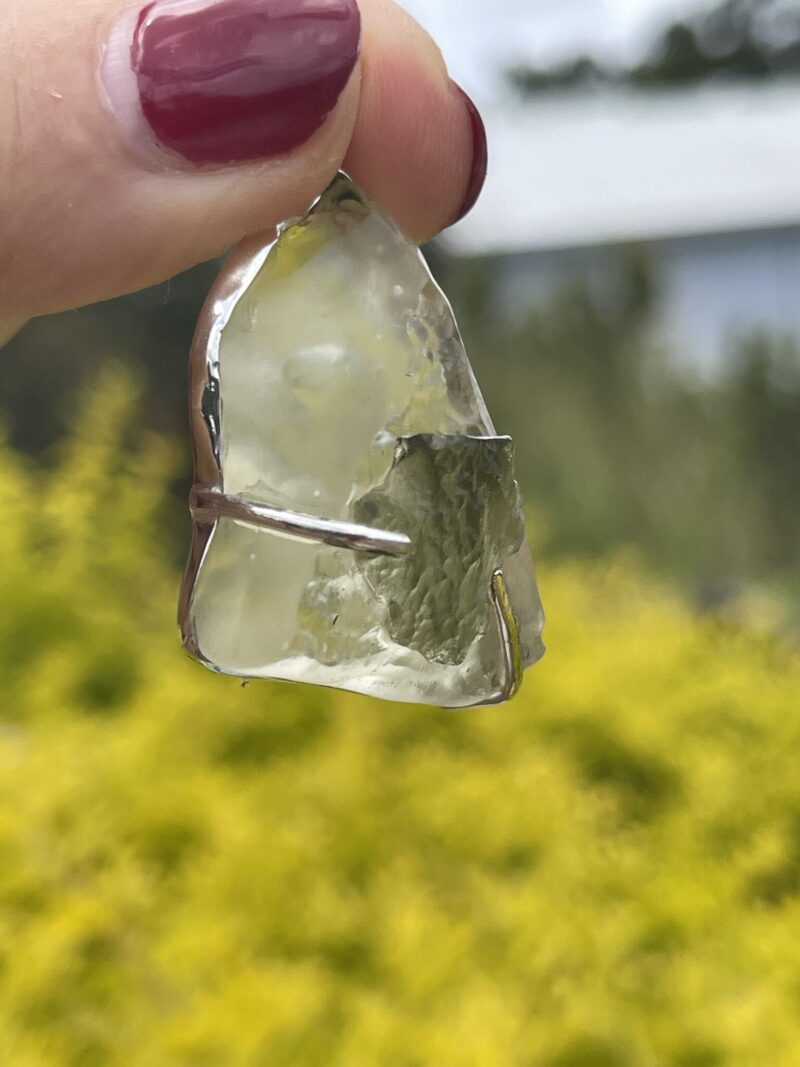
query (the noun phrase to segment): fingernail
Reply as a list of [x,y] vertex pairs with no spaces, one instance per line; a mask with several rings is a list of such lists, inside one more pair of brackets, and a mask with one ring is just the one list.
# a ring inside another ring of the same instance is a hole
[[486,180],[488,165],[488,146],[486,130],[483,120],[474,102],[458,84],[453,82],[455,88],[463,100],[467,110],[471,126],[473,143],[473,155],[469,181],[463,202],[454,219],[453,224],[464,218],[474,207],[483,189]]
[[[125,59],[133,72],[139,109],[157,143],[196,164],[225,164],[267,159],[289,153],[309,140],[331,114],[357,63],[360,37],[360,15],[356,0],[156,0],[143,8],[133,22],[133,40]],[[118,72],[112,55],[104,64],[105,81],[114,80]],[[106,86],[114,103],[114,86]]]

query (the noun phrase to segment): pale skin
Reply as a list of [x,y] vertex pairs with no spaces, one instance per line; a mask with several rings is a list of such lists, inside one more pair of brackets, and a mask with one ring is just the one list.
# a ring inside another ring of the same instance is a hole
[[226,251],[247,235],[270,230],[283,219],[300,214],[342,166],[394,215],[399,224],[417,241],[427,240],[452,221],[469,183],[473,155],[470,121],[436,44],[408,14],[390,0],[359,0],[363,22],[361,59],[331,116],[307,144],[283,159],[205,170],[150,158],[135,151],[106,103],[98,74],[105,43],[129,3],[106,0],[5,0],[0,52],[0,340],[30,317],[72,308],[146,287]]

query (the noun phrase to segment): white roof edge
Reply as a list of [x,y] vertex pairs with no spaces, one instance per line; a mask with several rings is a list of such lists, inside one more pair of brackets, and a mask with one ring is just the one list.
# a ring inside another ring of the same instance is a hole
[[794,226],[800,222],[800,85],[774,84],[767,86],[710,86],[693,92],[652,94],[608,93],[547,99],[524,105],[511,105],[486,116],[493,159],[486,188],[474,212],[445,235],[444,246],[459,254],[502,254]]

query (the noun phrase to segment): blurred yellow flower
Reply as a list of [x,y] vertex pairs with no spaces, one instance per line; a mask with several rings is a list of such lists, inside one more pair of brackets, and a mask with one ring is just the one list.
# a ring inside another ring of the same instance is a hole
[[0,1063],[15,1067],[688,1067],[795,1067],[800,1061],[800,655],[772,637],[691,613],[681,600],[630,562],[545,569],[549,656],[507,708],[458,714],[380,704],[341,694],[216,677],[182,658],[174,628],[176,576],[159,538],[157,518],[175,465],[174,449],[155,437],[126,452],[135,390],[123,373],[111,371],[80,414],[78,431],[49,472],[28,467],[7,447],[1,453],[0,577]]

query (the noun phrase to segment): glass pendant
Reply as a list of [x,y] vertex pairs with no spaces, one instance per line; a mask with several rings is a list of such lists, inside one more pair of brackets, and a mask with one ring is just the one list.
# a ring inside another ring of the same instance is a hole
[[275,241],[247,242],[225,266],[201,318],[191,361],[191,395],[196,484],[192,490],[193,544],[181,597],[180,620],[186,650],[212,670],[244,678],[271,678],[341,688],[382,698],[454,708],[504,702],[518,689],[525,669],[541,657],[543,619],[514,471],[511,438],[497,436],[466,356],[452,311],[417,249],[381,209],[342,173],[302,219],[283,224]]

